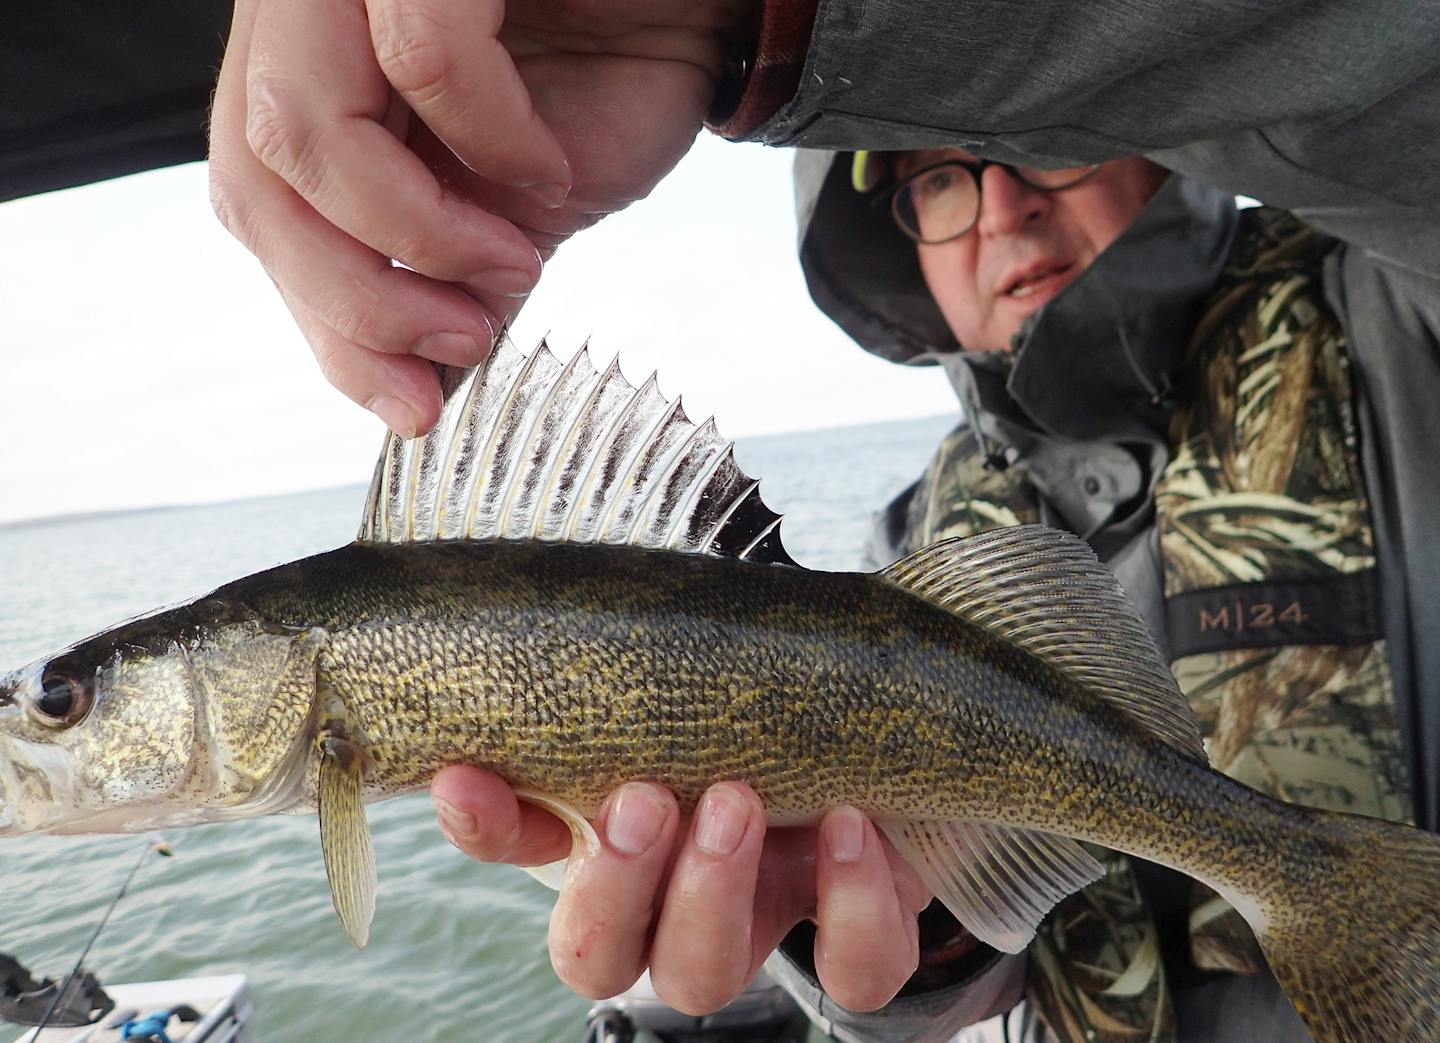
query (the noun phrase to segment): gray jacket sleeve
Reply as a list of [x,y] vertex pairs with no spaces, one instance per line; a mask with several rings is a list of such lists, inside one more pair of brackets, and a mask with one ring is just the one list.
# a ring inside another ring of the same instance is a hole
[[961,1029],[1009,1011],[1024,997],[1027,962],[1026,955],[1011,955],[989,950],[989,959],[962,980],[949,986],[895,999],[876,1012],[852,1012],[832,1002],[811,970],[781,948],[771,955],[765,966],[768,973],[792,996],[815,1026],[840,1043],[946,1043]]
[[1072,163],[1139,154],[1224,189],[1262,199],[1400,269],[1440,278],[1440,5],[1409,0],[1323,0],[1259,3],[1247,0],[1035,0],[1021,4],[988,0],[821,0],[804,73],[795,97],[753,135],[770,144],[827,148],[900,148],[953,144],[999,160]]

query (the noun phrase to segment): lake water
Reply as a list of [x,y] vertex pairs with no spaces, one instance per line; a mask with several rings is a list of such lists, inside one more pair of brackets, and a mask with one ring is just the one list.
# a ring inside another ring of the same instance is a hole
[[[108,983],[239,971],[248,974],[257,1008],[257,1039],[269,1043],[483,1040],[505,1043],[563,1043],[580,1038],[588,1002],[569,993],[549,970],[544,931],[554,895],[514,868],[474,864],[450,847],[438,832],[428,797],[422,794],[375,805],[369,812],[380,875],[378,911],[366,951],[351,948],[332,910],[313,817],[276,817],[172,832],[173,859],[149,858],[93,950],[88,964]],[[354,537],[365,493],[357,487],[260,500],[62,520],[0,529],[0,672],[14,668],[125,618],[198,595],[239,576],[344,544]],[[746,440],[736,448],[741,467],[760,477],[766,502],[786,516],[782,534],[792,555],[807,567],[836,570],[858,568],[873,511],[915,478],[953,418],[929,419]],[[57,975],[69,968],[147,841],[140,837],[28,838],[0,841],[0,952],[12,952],[37,973]]]

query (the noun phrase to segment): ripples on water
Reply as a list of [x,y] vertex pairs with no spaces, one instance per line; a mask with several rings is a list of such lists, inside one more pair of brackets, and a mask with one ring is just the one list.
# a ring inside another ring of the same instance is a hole
[[[276,817],[172,832],[174,859],[149,858],[91,954],[89,964],[108,983],[242,971],[249,976],[257,1008],[257,1038],[265,1043],[466,1039],[531,1043],[579,1040],[588,1003],[561,987],[548,966],[544,930],[554,895],[515,869],[471,863],[443,842],[423,793],[370,808],[381,881],[376,919],[366,951],[351,948],[331,908],[314,817]],[[0,529],[0,673],[131,616],[198,595],[242,575],[346,543],[353,537],[364,501],[359,487],[222,505],[103,516]],[[742,468],[761,477],[766,501],[787,516],[782,531],[789,551],[805,566],[826,569],[857,568],[873,511],[915,478],[952,419],[935,419],[748,440],[736,449]],[[54,975],[69,967],[146,842],[138,837],[26,838],[0,842],[0,951],[15,953],[35,972]]]

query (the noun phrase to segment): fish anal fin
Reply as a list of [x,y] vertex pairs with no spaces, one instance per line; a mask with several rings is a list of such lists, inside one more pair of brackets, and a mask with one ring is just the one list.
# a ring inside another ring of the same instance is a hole
[[1200,763],[1207,763],[1198,723],[1145,622],[1112,573],[1078,536],[1038,524],[1001,528],[932,544],[888,566],[880,574],[905,590],[951,612],[1044,660],[1120,711],[1141,728]]
[[318,804],[322,849],[334,907],[352,943],[359,949],[366,945],[375,909],[377,877],[373,844],[366,821],[363,798],[365,754],[356,744],[337,736],[323,735],[319,741],[322,752],[319,770]]
[[929,888],[974,936],[987,944],[1006,952],[1020,952],[1029,944],[1041,919],[1063,898],[1101,877],[1104,868],[1077,842],[1057,835],[994,824],[971,822],[919,822],[907,820],[879,820],[876,824]]

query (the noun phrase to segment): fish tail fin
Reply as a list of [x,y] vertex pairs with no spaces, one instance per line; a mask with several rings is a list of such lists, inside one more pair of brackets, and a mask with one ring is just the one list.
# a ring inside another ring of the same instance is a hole
[[1440,1040],[1440,836],[1380,820],[1309,809],[1297,809],[1314,826],[1300,842],[1305,849],[1304,874],[1284,881],[1257,913],[1260,922],[1246,914],[1281,985],[1318,1043],[1369,1043]]

